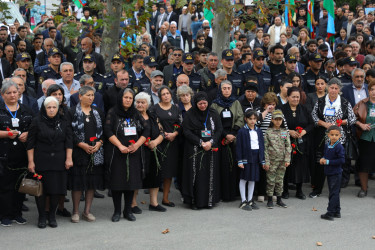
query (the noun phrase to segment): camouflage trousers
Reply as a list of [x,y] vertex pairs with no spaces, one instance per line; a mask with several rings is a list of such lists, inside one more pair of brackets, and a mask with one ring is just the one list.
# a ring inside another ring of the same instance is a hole
[[266,192],[267,196],[272,196],[276,193],[276,196],[281,196],[283,191],[283,181],[286,169],[284,161],[271,161],[269,170],[266,172],[267,182]]

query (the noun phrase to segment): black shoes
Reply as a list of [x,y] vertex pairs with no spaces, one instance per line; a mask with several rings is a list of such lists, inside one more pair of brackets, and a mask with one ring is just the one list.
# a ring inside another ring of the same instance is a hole
[[136,221],[136,217],[132,214],[134,213],[127,213],[123,212],[125,213],[123,214],[125,219],[127,219],[129,221]]
[[94,193],[94,197],[97,198],[104,198],[105,196],[104,195],[99,193],[96,191]]
[[46,228],[47,224],[46,222],[46,218],[44,216],[43,218],[39,218],[38,221],[38,226],[37,224],[38,228],[42,229]]
[[121,215],[117,213],[113,214],[112,218],[112,222],[118,222],[120,219]]
[[284,203],[283,202],[281,199],[281,196],[278,196],[277,199],[276,205],[283,208],[287,208],[287,205]]
[[239,206],[240,209],[242,209],[247,205],[247,201],[245,200],[246,201],[242,201]]
[[268,197],[267,208],[269,209],[273,209],[274,207],[272,196],[270,196]]
[[314,191],[312,191],[309,195],[310,198],[315,198],[320,196],[321,194],[321,193]]
[[56,214],[63,217],[71,217],[71,213],[70,212],[65,209],[67,208],[62,209],[64,210],[59,210],[58,208]]
[[259,208],[256,203],[252,200],[251,201],[250,200],[248,204],[252,207],[251,208],[254,210],[258,210]]
[[287,192],[283,192],[282,195],[283,200],[284,199],[288,199],[289,197],[289,193]]
[[162,202],[163,205],[170,207],[175,207],[175,204],[173,202],[165,203],[167,202]]
[[29,209],[26,205],[22,204],[22,211],[25,212],[29,211]]
[[56,228],[58,226],[57,223],[55,216],[55,215],[50,216],[52,215],[50,214],[49,213],[48,224],[51,228]]
[[307,199],[306,198],[306,197],[303,192],[297,192],[296,194],[296,198],[303,200]]
[[335,219],[333,217],[326,213],[327,214],[323,214],[321,215],[321,219],[330,220],[328,221],[332,221]]
[[107,195],[109,196],[107,197],[112,197],[112,192],[109,188]]
[[142,210],[137,206],[131,208],[132,213],[137,214],[142,214]]
[[149,205],[149,209],[150,211],[165,212],[167,211],[167,209],[158,204],[157,206]]
[[191,209],[194,210],[199,210],[199,209],[195,204],[191,204]]

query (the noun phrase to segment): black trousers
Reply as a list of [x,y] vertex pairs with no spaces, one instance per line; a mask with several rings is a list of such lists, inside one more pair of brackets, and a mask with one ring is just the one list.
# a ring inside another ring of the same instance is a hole
[[22,207],[25,196],[25,194],[20,193],[16,190],[1,190],[0,193],[0,218],[3,219],[9,219],[11,220],[17,217],[22,216]]
[[123,213],[126,214],[130,214],[131,212],[131,205],[134,193],[134,190],[125,190],[121,191],[117,190],[112,190],[112,197],[114,205],[114,214],[121,214],[121,204],[122,194],[124,195],[124,199],[125,205]]
[[327,176],[327,179],[329,191],[329,201],[327,211],[330,216],[334,216],[335,214],[339,214],[341,210],[340,203],[340,195],[339,197],[340,192],[340,188],[342,180],[341,179],[341,173],[333,175],[331,175]]
[[192,47],[192,35],[189,35],[188,32],[186,32],[183,31],[182,30],[181,35],[183,39],[184,45],[184,49],[185,47],[186,40],[188,43],[189,51],[191,51]]

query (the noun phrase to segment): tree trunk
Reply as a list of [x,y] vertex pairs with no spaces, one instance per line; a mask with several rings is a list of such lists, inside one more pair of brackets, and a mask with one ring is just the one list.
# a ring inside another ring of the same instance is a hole
[[122,11],[122,4],[123,0],[107,0],[107,13],[108,21],[103,22],[104,28],[102,38],[102,49],[101,53],[104,58],[105,62],[105,66],[107,73],[110,69],[111,59],[114,54],[119,51],[119,38],[120,22]]
[[213,22],[212,30],[213,42],[212,46],[212,51],[217,53],[220,59],[221,57],[221,52],[224,50],[229,48],[229,32],[230,24],[231,23],[226,20],[226,13],[232,11],[232,9],[229,9],[229,10],[225,8],[226,4],[223,2],[227,2],[225,1],[215,1],[215,16]]

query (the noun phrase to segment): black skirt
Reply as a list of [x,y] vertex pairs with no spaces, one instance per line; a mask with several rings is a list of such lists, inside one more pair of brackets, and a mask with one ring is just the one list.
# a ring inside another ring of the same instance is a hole
[[41,180],[43,184],[43,193],[46,195],[66,195],[67,191],[67,171],[39,171],[38,174],[43,176]]
[[68,184],[68,190],[76,191],[99,190],[105,190],[104,181],[104,166],[102,165],[98,166],[88,167],[88,165],[79,165],[75,164],[72,168],[69,169]]
[[374,155],[375,149],[375,142],[372,142],[360,139],[359,142],[359,157],[358,172],[360,172],[371,173],[375,171],[375,163],[374,165],[375,159],[375,153]]
[[[143,187],[144,189],[153,188],[159,188],[162,181],[161,174],[162,176],[161,169],[158,168],[157,163],[154,152],[149,149],[145,147],[144,151],[145,153],[146,166],[147,166],[145,173],[145,177],[143,180]],[[161,156],[158,152],[157,155],[159,163],[160,164],[161,162]]]

